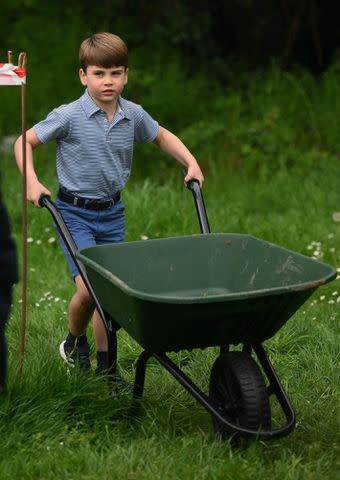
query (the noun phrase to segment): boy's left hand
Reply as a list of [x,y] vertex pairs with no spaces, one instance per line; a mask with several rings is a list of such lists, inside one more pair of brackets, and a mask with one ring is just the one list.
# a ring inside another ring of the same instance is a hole
[[196,164],[188,166],[187,169],[187,173],[184,179],[185,184],[187,184],[190,180],[195,179],[199,180],[200,186],[201,188],[204,182],[204,177],[202,172],[198,164],[196,162]]

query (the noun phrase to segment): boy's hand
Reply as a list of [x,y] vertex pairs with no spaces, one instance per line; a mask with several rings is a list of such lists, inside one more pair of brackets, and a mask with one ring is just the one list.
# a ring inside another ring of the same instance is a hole
[[28,182],[27,183],[27,200],[34,204],[35,207],[40,208],[39,200],[42,194],[45,194],[51,196],[51,192],[43,185],[37,180],[34,181]]
[[193,165],[187,167],[187,173],[184,179],[185,184],[187,184],[190,180],[195,179],[197,179],[199,181],[200,185],[201,188],[202,186],[204,181],[204,177],[202,172],[198,164],[197,163]]

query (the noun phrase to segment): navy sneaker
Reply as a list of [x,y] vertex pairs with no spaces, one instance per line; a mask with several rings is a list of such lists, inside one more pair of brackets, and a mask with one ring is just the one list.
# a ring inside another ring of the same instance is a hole
[[72,368],[76,366],[84,373],[88,373],[91,369],[90,357],[89,352],[89,347],[87,343],[88,342],[78,347],[76,342],[73,346],[68,344],[65,340],[61,342],[59,349],[60,354],[63,359],[68,365],[68,366]]
[[133,391],[133,386],[126,381],[116,369],[115,373],[111,376],[108,369],[106,365],[101,365],[103,364],[98,363],[95,372],[96,375],[101,376],[106,380],[111,379],[113,383],[112,384],[114,390],[117,394],[123,392],[132,394],[134,390]]
[[114,391],[115,389],[117,393],[123,393],[123,392],[132,394],[134,393],[134,389],[132,385],[125,380],[119,373],[115,373],[113,376]]

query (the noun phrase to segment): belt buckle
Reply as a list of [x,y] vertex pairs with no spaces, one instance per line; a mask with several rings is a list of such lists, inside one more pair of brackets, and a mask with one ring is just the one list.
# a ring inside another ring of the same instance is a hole
[[[95,201],[88,202],[89,207],[91,204],[93,208],[97,210],[109,209],[112,205],[112,201],[104,200],[93,200]],[[89,208],[91,208],[90,206]]]
[[110,209],[112,205],[113,202],[110,200],[103,200],[105,201],[101,201],[97,203],[102,206],[102,209]]

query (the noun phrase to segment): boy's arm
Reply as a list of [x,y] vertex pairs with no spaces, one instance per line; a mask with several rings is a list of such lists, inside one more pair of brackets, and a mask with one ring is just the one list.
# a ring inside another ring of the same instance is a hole
[[172,133],[166,129],[162,127],[160,127],[157,135],[154,141],[164,152],[168,154],[174,158],[180,163],[187,168],[187,173],[184,179],[186,183],[191,179],[195,178],[199,180],[201,187],[204,181],[204,177],[198,163],[194,157],[180,139]]
[[[36,134],[33,127],[26,132],[26,161],[27,183],[27,199],[37,207],[40,207],[39,202],[39,197],[43,194],[51,195],[51,192],[43,185],[39,181],[36,174],[34,169],[33,154],[33,149],[40,145],[41,143]],[[22,135],[16,141],[14,147],[14,151],[16,160],[20,173],[23,174],[22,142]]]

